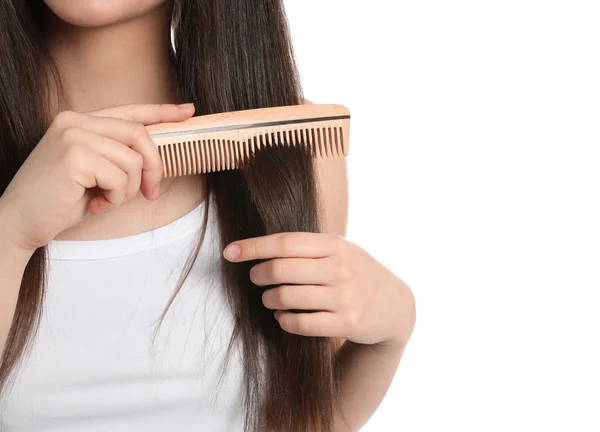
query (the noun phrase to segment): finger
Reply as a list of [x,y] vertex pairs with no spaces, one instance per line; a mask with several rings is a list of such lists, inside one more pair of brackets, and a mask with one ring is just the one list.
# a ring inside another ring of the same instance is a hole
[[269,259],[278,257],[285,258],[297,257],[312,258],[320,258],[330,256],[340,247],[346,242],[344,238],[339,236],[321,233],[295,232],[287,232],[258,237],[250,238],[233,242],[226,247],[224,253],[224,257],[229,260],[237,262],[260,259]]
[[97,186],[103,190],[103,194],[97,196],[92,199],[88,206],[89,212],[93,214],[102,213],[108,211],[124,202],[126,196],[127,174],[116,165],[101,156],[97,156],[93,161],[93,175]]
[[89,213],[93,215],[105,213],[113,209],[116,205],[107,200],[105,196],[102,194],[91,199],[87,207]]
[[165,122],[173,122],[182,121],[192,116],[195,110],[193,104],[184,104],[180,105],[170,104],[130,104],[106,108],[85,113],[87,114],[100,117],[114,117],[122,119],[141,123],[147,125]]
[[306,336],[321,337],[344,337],[344,330],[343,321],[339,315],[334,313],[328,312],[299,313],[284,311],[276,311],[275,316],[281,328],[289,333]]
[[97,138],[90,142],[89,146],[93,150],[95,154],[100,156],[108,160],[114,164],[127,174],[127,183],[125,191],[125,200],[130,200],[137,196],[140,189],[142,173],[143,157],[137,152],[123,145],[119,142],[113,140],[99,135]]
[[260,286],[288,284],[319,285],[326,284],[332,282],[330,263],[325,259],[295,258],[281,258],[273,259],[257,264],[250,269],[250,278],[253,283]]
[[163,177],[163,165],[157,147],[150,137],[146,129],[141,123],[137,123],[117,118],[96,118],[89,115],[83,127],[90,131],[110,138],[130,148],[141,155],[143,161],[142,170],[141,191],[147,199],[151,200],[156,198],[155,190]]
[[333,311],[336,304],[336,297],[333,288],[328,286],[306,285],[284,285],[279,287],[266,290],[262,296],[262,302],[266,308],[274,310],[289,310],[291,309],[306,310]]

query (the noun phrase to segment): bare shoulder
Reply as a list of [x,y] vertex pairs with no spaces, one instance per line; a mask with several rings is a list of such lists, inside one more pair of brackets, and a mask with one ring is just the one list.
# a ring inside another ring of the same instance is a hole
[[[348,184],[346,159],[342,157],[339,158],[317,159],[315,163],[320,199],[323,211],[323,232],[345,236],[348,217]],[[310,100],[304,99],[304,104],[313,104]]]

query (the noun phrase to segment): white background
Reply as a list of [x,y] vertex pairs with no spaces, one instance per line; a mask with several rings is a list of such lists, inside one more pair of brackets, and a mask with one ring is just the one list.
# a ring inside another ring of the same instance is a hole
[[388,395],[364,431],[600,431],[600,5],[597,1],[465,0],[412,1],[286,0],[286,4],[306,97],[317,103],[344,103],[352,112],[350,155],[350,218],[348,238],[366,248],[410,284],[417,296],[418,316],[416,330]]

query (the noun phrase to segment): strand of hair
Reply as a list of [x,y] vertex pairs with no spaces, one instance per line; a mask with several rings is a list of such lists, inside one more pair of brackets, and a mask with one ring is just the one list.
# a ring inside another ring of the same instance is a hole
[[229,140],[225,140],[225,146],[226,156],[225,160],[226,164],[226,169],[231,169],[232,167],[232,160],[233,156],[231,153],[230,149],[231,141]]
[[213,171],[220,171],[220,153],[217,139],[212,139],[211,142],[211,146],[213,151],[214,159],[214,166]]
[[206,172],[210,172],[214,170],[214,158],[212,146],[210,142],[210,140],[203,140],[206,152],[206,159],[207,157],[206,164]]
[[219,159],[218,170],[221,171],[224,169],[224,153],[223,140],[219,139],[217,140]]
[[215,172],[219,171],[219,153],[218,149],[217,140],[212,138],[211,142],[211,146],[213,151],[214,160],[213,158],[213,171]]
[[198,140],[194,141],[193,151],[194,169],[194,173],[200,173],[204,172],[203,163],[204,163],[204,159],[201,146],[201,140]]
[[242,162],[243,158],[242,154],[242,150],[241,141],[237,141],[235,142],[236,162],[236,167],[239,167]]
[[214,173],[215,172],[219,171],[219,153],[218,149],[217,140],[215,139],[211,139],[210,142],[210,146],[212,150],[213,154],[213,161],[212,159],[213,165],[212,169]]
[[230,162],[231,156],[229,153],[229,140],[228,140],[223,139],[223,149],[224,155],[223,164],[223,169],[227,170],[228,169],[230,168]]
[[224,169],[224,157],[223,140],[219,139],[217,140],[218,150],[218,170],[221,171]]

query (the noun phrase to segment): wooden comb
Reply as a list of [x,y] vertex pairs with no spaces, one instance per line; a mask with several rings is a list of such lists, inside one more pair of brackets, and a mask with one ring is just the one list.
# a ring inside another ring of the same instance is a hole
[[163,163],[165,178],[179,176],[235,169],[262,148],[270,146],[302,146],[316,158],[330,158],[348,155],[350,113],[343,105],[321,104],[307,104],[229,112],[193,117],[183,122],[163,123],[147,126],[150,136],[157,146]]

